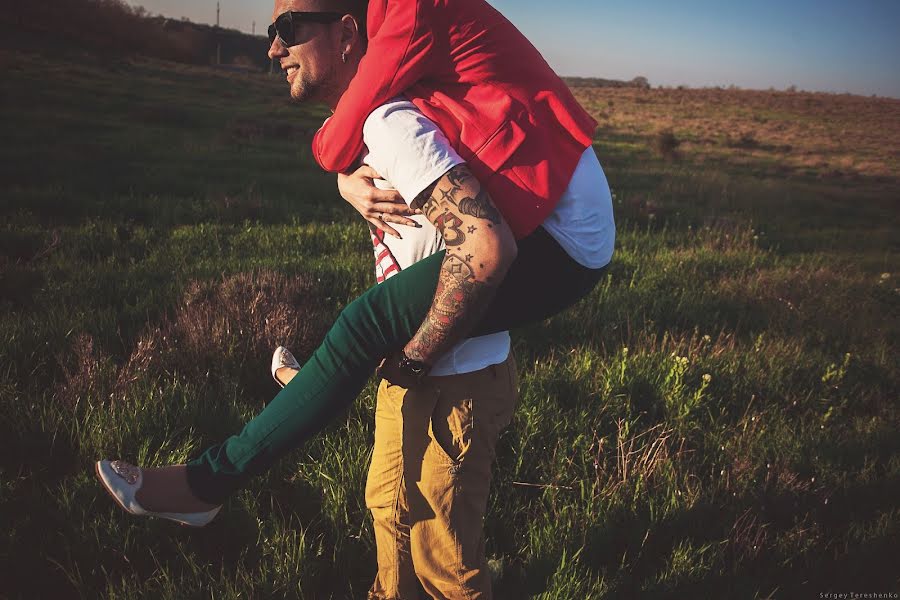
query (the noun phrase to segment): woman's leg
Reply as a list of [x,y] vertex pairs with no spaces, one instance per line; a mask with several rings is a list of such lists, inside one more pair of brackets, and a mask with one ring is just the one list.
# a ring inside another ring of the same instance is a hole
[[370,289],[343,310],[321,344],[286,387],[238,434],[211,448],[187,465],[188,482],[194,495],[205,502],[219,504],[232,492],[244,486],[251,477],[267,470],[275,461],[322,429],[356,398],[381,359],[404,346],[421,324],[431,304],[443,255],[439,253],[417,263]]
[[569,256],[553,237],[542,228],[538,229],[518,243],[518,253],[487,312],[473,332],[473,336],[508,330],[538,322],[555,315],[583,298],[593,289],[607,271],[607,267],[592,269],[582,266]]
[[[205,502],[219,504],[232,492],[244,486],[251,477],[267,470],[275,461],[322,429],[355,399],[382,358],[400,349],[409,341],[423,321],[431,304],[444,254],[440,252],[417,263],[369,290],[345,308],[321,344],[300,371],[260,414],[248,423],[240,433],[209,449],[187,465],[187,480],[194,495]],[[475,331],[475,335],[509,329],[549,317],[583,297],[593,288],[605,269],[589,270],[572,260],[550,235],[540,228],[536,232],[519,242],[519,252],[485,318]]]

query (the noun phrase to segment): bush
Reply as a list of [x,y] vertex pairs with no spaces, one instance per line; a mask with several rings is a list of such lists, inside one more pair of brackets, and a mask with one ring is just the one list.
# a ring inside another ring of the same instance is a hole
[[77,337],[68,355],[60,358],[65,376],[55,395],[58,401],[73,407],[84,396],[107,397],[114,401],[124,398],[130,386],[145,377],[155,378],[176,372],[198,381],[209,376],[220,378],[231,377],[251,386],[265,370],[272,352],[279,345],[286,345],[301,360],[312,352],[323,336],[326,323],[322,294],[315,283],[303,276],[291,277],[268,270],[235,274],[218,281],[196,281],[189,284],[182,300],[168,317],[158,324],[150,326],[138,340],[124,364],[119,367],[86,334]]
[[679,140],[672,130],[665,130],[658,133],[654,139],[653,146],[655,151],[661,156],[667,160],[672,160],[678,157],[677,150],[681,144],[681,140]]
[[728,136],[726,140],[726,145],[731,148],[752,149],[760,147],[760,143],[752,132],[742,132],[739,137],[735,138]]

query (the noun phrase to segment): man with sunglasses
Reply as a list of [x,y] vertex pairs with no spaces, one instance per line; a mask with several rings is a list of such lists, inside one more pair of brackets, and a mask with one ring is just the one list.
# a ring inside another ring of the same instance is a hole
[[[510,423],[517,398],[517,374],[507,330],[459,341],[440,356],[419,385],[407,387],[382,380],[377,393],[374,446],[365,489],[366,504],[373,518],[378,570],[369,592],[369,599],[418,598],[420,587],[433,598],[491,598],[491,584],[484,551],[484,518],[492,473],[491,469],[500,432]],[[384,174],[368,171],[384,191],[400,188],[410,203],[463,161],[440,131],[408,101],[398,97],[373,111],[365,123],[363,162]],[[312,42],[308,23],[319,23],[341,17],[333,12],[315,13],[285,13],[278,16],[269,31],[272,57],[279,59],[288,76],[292,98],[299,101],[320,97],[333,105],[335,87],[328,77],[320,78],[320,73],[333,73],[358,58],[342,51],[340,66],[334,61],[330,70],[308,62],[307,47],[291,53],[291,49]],[[398,191],[395,196],[385,195],[384,202],[407,209],[402,235],[385,235],[384,215],[370,223],[377,281],[382,284],[421,260],[445,249],[445,238],[423,214],[414,214]],[[280,385],[288,384],[302,369],[288,351],[280,347],[273,358],[272,373]],[[446,231],[451,245],[454,236]]]
[[[517,373],[507,330],[461,340],[439,358],[419,385],[408,388],[383,379],[378,387],[375,414],[375,440],[365,488],[365,500],[373,518],[378,570],[368,598],[418,598],[419,585],[433,598],[490,598],[490,578],[484,557],[483,526],[497,441],[502,430],[510,423],[517,399]],[[398,98],[375,109],[364,122],[365,162],[379,186],[388,189],[399,188],[410,199],[463,162],[440,131],[407,100]],[[423,214],[410,215],[411,226],[398,226],[403,236],[392,237],[370,224],[377,282],[382,285],[422,260],[446,249],[446,239]],[[287,349],[279,347],[272,358],[272,375],[280,385],[287,385],[302,369]]]
[[[467,335],[488,335],[553,315],[588,293],[601,277],[612,254],[614,231],[608,185],[584,132],[570,136],[568,115],[581,110],[526,40],[495,11],[484,8],[484,14],[511,42],[505,45],[517,58],[538,56],[520,75],[550,86],[533,92],[534,98],[523,102],[534,115],[545,115],[545,124],[530,124],[529,113],[517,114],[514,123],[484,141],[493,154],[467,153],[467,137],[455,123],[469,124],[499,107],[488,103],[470,108],[465,103],[467,89],[428,90],[427,86],[409,90],[415,107],[404,106],[391,113],[413,119],[413,134],[394,142],[399,157],[423,148],[425,156],[441,155],[446,159],[426,165],[436,170],[430,184],[417,178],[414,186],[403,177],[404,169],[382,153],[380,168],[409,205],[407,217],[419,208],[441,235],[447,248],[414,264],[365,293],[344,310],[322,344],[281,393],[240,432],[188,464],[161,469],[141,469],[119,462],[99,461],[97,474],[123,507],[135,514],[152,514],[201,526],[213,518],[226,497],[326,425],[357,396],[377,363],[388,356],[380,372],[390,385],[406,391],[438,384],[428,376],[430,368]],[[318,101],[336,108],[353,80],[368,47],[362,26],[365,3],[335,0],[276,0],[270,54],[286,71],[292,97],[299,101]],[[516,146],[555,157],[578,152],[566,190],[548,200],[521,181],[542,181],[541,170],[528,173],[530,154],[517,153]],[[391,204],[395,194],[374,195],[365,171],[343,180],[342,193],[372,222],[371,207]],[[482,485],[489,476],[451,460],[444,472],[453,489],[462,481]],[[455,579],[483,564],[483,547],[467,556],[481,556],[477,561],[463,560]],[[481,182],[471,172],[491,173],[485,157],[490,157],[498,175]],[[371,20],[367,24],[385,28],[379,40],[391,33],[390,20]],[[479,7],[479,0],[460,0],[447,6]],[[414,2],[374,0],[389,8]],[[445,544],[449,552],[460,552],[460,539]],[[409,47],[410,52],[430,52],[434,48]],[[477,19],[466,22],[470,32],[478,28]],[[466,547],[479,546],[481,538],[466,541]],[[553,111],[561,112],[562,125],[553,120]],[[489,588],[482,586],[479,597],[489,597]],[[446,112],[434,109],[443,98]]]
[[[303,51],[294,51],[290,65],[282,64],[282,69],[286,70],[292,98],[299,102],[311,101],[328,103],[328,99],[339,93],[331,65],[321,60],[315,49],[322,47],[326,40],[323,36],[324,32],[332,31],[335,27],[323,27],[340,21],[347,12],[323,10],[306,10],[302,11],[286,11],[278,15],[268,29],[270,44],[277,42],[282,48],[291,48],[302,47]],[[305,3],[327,7],[331,3],[325,2]]]

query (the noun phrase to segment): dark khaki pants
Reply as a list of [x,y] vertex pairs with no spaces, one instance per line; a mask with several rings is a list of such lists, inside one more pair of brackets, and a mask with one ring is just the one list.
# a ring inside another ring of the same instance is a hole
[[410,390],[382,381],[377,396],[375,443],[366,488],[366,503],[373,515],[379,569],[368,598],[417,600],[419,583],[431,597],[439,599],[491,599],[490,576],[484,556],[484,518],[496,445],[500,432],[509,424],[517,399],[517,372],[512,354],[505,362],[471,373],[442,377],[429,377],[421,386]]

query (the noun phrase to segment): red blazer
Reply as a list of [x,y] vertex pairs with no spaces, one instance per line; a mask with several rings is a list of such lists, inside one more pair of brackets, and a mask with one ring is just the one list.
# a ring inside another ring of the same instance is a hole
[[353,80],[336,107],[335,113],[317,133],[312,144],[315,158],[324,169],[335,172],[348,170],[363,150],[362,126],[370,111],[392,98],[403,93],[429,118],[437,124],[489,193],[518,239],[535,230],[552,211],[567,186],[583,151],[590,145],[597,122],[581,108],[569,90],[534,47],[507,19],[483,0],[369,0],[367,20],[369,47]]

